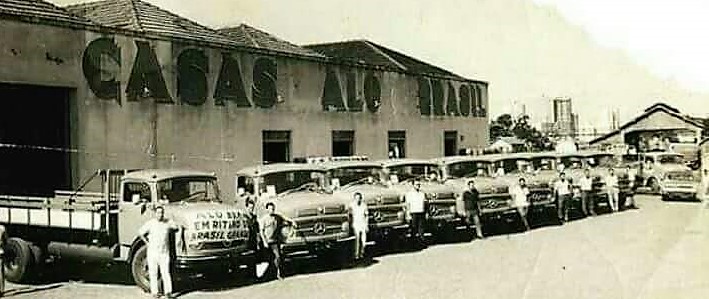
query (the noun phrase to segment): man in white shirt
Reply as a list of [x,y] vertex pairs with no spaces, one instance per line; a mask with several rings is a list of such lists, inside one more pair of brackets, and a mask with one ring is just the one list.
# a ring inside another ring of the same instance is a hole
[[570,182],[566,179],[564,171],[559,173],[559,179],[555,182],[554,187],[555,194],[557,199],[557,214],[559,223],[564,224],[568,219],[568,206],[572,196]]
[[596,216],[595,205],[596,207],[595,199],[592,188],[593,186],[593,179],[591,176],[589,169],[585,169],[583,177],[579,181],[581,196],[581,203],[582,209],[584,216],[590,216],[588,215]]
[[704,168],[701,174],[701,179],[697,192],[697,197],[701,202],[702,200],[706,208],[709,204],[709,170],[705,169]]
[[514,185],[511,191],[512,198],[513,200],[513,204],[515,207],[525,228],[527,232],[530,228],[527,218],[527,214],[529,205],[528,197],[529,193],[529,189],[526,185],[526,182],[524,178],[520,178],[518,184]]
[[629,207],[630,208],[637,208],[634,199],[634,193],[636,189],[636,180],[638,173],[637,169],[634,168],[628,165],[626,168],[626,170],[629,181],[631,193],[627,194],[626,195],[626,203]]
[[158,275],[162,278],[163,293],[165,298],[172,298],[172,282],[170,268],[170,249],[171,244],[170,239],[170,233],[176,230],[180,229],[175,223],[165,217],[165,212],[164,207],[159,206],[155,208],[155,218],[148,221],[139,229],[139,236],[147,245],[147,259],[150,284],[150,292],[155,297],[159,297],[159,284]]
[[407,192],[405,196],[405,200],[407,205],[407,211],[411,220],[412,237],[416,239],[419,243],[419,245],[423,245],[423,231],[425,216],[425,195],[420,189],[422,184],[418,181],[414,181],[414,190]]
[[363,201],[363,196],[359,191],[353,194],[354,200],[351,205],[352,221],[352,226],[355,236],[355,259],[362,259],[364,256],[364,252],[367,240],[368,224],[368,210],[366,202]]
[[609,175],[605,179],[606,189],[610,207],[612,212],[617,212],[619,208],[618,205],[619,188],[618,181],[618,177],[616,176],[613,168],[609,168]]

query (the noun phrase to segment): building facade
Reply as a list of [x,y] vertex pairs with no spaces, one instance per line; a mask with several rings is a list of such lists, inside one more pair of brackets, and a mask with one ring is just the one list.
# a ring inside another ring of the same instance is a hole
[[139,0],[109,0],[61,8],[42,1],[8,0],[0,3],[0,98],[3,102],[2,119],[0,192],[47,193],[55,189],[76,188],[98,168],[192,168],[217,172],[227,196],[233,195],[233,175],[237,169],[257,163],[289,161],[295,157],[317,155],[367,155],[374,159],[387,157],[396,148],[399,156],[427,158],[456,152],[460,148],[484,146],[488,138],[487,83],[457,76],[373,43],[374,51],[383,53],[389,62],[337,57],[321,49],[298,47],[247,25],[216,31]]

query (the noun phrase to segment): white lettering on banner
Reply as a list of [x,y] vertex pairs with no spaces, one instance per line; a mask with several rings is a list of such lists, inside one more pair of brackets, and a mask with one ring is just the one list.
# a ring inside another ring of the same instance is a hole
[[193,232],[189,234],[189,242],[214,241],[224,241],[228,242],[240,239],[246,239],[249,235],[249,228],[245,216],[236,211],[209,211],[192,214],[191,231]]

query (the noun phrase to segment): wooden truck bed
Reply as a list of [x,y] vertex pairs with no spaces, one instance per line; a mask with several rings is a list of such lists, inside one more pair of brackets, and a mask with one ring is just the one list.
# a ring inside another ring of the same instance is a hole
[[116,194],[110,194],[108,201],[104,193],[90,192],[56,191],[54,197],[43,197],[0,195],[0,223],[10,225],[24,225],[38,227],[63,228],[76,230],[99,231],[107,231],[109,214],[118,212],[118,198]]

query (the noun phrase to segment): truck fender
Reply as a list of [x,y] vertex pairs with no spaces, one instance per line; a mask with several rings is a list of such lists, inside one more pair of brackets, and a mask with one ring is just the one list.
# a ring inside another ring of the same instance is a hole
[[145,244],[141,238],[137,237],[136,238],[131,245],[127,260],[129,263],[132,259],[135,253],[140,248],[146,245]]

